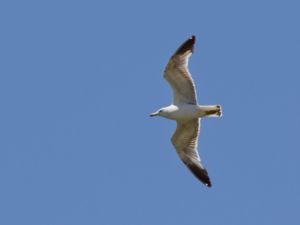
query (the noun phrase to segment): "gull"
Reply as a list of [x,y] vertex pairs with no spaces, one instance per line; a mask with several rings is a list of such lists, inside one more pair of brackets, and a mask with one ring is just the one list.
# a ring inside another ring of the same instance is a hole
[[158,116],[177,121],[177,127],[171,139],[171,141],[183,163],[187,166],[192,173],[196,177],[208,187],[211,187],[211,182],[206,169],[201,162],[197,149],[201,118],[206,117],[221,117],[222,113],[220,105],[199,105],[197,102],[197,98],[195,85],[188,68],[189,57],[192,55],[196,38],[193,35],[180,46],[172,56],[166,66],[164,72],[164,78],[167,80],[173,91],[173,103],[169,106],[160,109],[155,112],[150,114],[151,117]]

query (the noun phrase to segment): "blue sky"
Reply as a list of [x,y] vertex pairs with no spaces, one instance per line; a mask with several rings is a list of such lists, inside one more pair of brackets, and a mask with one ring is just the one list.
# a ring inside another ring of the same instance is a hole
[[[136,225],[167,224],[246,225],[251,224],[294,225],[299,224],[300,194],[299,164],[300,94],[300,56],[299,3],[295,1],[229,1],[220,1],[4,1],[0,2],[0,25],[1,29],[0,46],[0,137],[0,224],[11,225],[40,225],[121,224]],[[175,122],[157,118],[150,118],[148,114],[171,102],[171,90],[162,76],[165,64],[177,47],[192,34],[197,36],[195,52],[190,61],[190,70],[197,86],[199,102],[203,104],[222,104],[224,113],[221,119],[210,118],[203,120],[199,144],[200,153],[211,178],[213,187],[208,189],[192,176],[178,158],[170,142],[170,138],[175,128]]]

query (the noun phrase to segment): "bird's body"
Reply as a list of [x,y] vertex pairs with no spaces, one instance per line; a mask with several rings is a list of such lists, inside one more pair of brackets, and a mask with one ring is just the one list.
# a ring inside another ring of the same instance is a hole
[[173,93],[173,103],[169,106],[160,109],[156,112],[149,115],[152,116],[159,116],[167,118],[167,119],[176,120],[177,124],[176,130],[171,139],[171,141],[181,159],[194,175],[207,186],[211,188],[211,182],[206,170],[200,161],[200,158],[197,150],[198,138],[200,127],[200,118],[207,117],[221,117],[221,105],[198,105],[195,85],[191,76],[188,70],[188,61],[193,51],[195,40],[195,36],[192,36],[178,48],[167,64],[164,73],[164,77],[172,87]]
[[169,106],[162,108],[161,116],[167,118],[167,119],[185,121],[204,117],[209,116],[221,116],[217,114],[220,113],[220,106],[216,105],[208,106],[209,105],[203,106],[201,105],[189,104],[182,103],[177,105],[172,104]]

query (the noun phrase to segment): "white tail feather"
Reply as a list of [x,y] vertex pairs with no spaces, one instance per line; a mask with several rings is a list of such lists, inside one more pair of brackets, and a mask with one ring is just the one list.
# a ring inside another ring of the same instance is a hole
[[208,105],[202,106],[200,105],[199,107],[200,117],[221,117],[222,115],[222,109],[220,105]]

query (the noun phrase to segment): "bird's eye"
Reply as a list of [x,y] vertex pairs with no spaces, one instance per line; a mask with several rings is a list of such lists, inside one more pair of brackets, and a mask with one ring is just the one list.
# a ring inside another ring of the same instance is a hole
[[160,111],[159,109],[159,113],[163,112],[162,108]]

